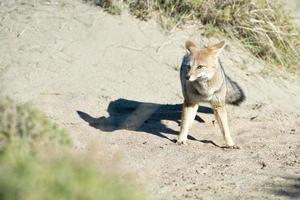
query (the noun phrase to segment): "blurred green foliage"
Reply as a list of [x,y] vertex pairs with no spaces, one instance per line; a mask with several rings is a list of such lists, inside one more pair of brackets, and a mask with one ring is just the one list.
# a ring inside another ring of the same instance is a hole
[[56,145],[70,145],[71,141],[66,131],[59,127],[51,121],[41,112],[32,108],[29,104],[18,105],[11,100],[7,97],[1,97],[0,102],[0,149],[5,147],[5,144],[12,142],[16,140],[22,142],[27,143],[33,147],[35,146]]
[[74,156],[71,152],[71,142],[66,131],[60,128],[54,123],[47,119],[45,115],[34,109],[29,104],[17,105],[9,98],[1,98],[0,101],[0,167],[0,199],[7,200],[68,200],[73,199],[96,200],[139,200],[144,199],[140,194],[124,183],[112,175],[106,175],[102,174],[92,161],[92,159],[87,159],[83,160],[79,155]]

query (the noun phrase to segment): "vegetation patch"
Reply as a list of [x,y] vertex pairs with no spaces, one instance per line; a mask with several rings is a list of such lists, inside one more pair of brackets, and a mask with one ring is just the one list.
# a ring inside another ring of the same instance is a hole
[[28,144],[34,148],[41,146],[66,145],[70,145],[71,141],[67,134],[65,130],[59,127],[53,122],[48,119],[43,113],[37,110],[32,108],[29,104],[18,105],[11,100],[7,97],[2,97],[0,100],[0,149],[5,147],[6,143],[11,143],[17,141]]
[[81,199],[94,200],[102,199],[109,200],[137,200],[144,199],[139,193],[135,191],[129,186],[123,183],[117,178],[111,175],[103,175],[95,164],[92,159],[83,158],[78,155],[73,155],[70,150],[71,142],[66,131],[60,128],[54,123],[47,119],[45,115],[33,108],[28,104],[18,105],[8,98],[0,98],[0,192],[0,199],[13,200],[41,200],[57,200]]
[[54,200],[58,199],[63,200],[78,199],[97,200],[101,199],[110,200],[141,200],[144,198],[126,184],[122,183],[115,177],[104,175],[92,164],[94,163],[78,161],[78,154],[77,158],[66,151],[62,151],[58,154],[52,153],[49,148],[47,155],[43,154],[33,154],[28,152],[28,146],[21,143],[15,143],[8,146],[5,151],[1,152],[0,159],[0,199],[11,200]]
[[[290,14],[278,0],[211,0],[129,0],[128,3],[130,12],[139,19],[146,20],[154,16],[158,18],[164,28],[171,29],[188,21],[192,20],[196,22],[200,22],[205,26],[206,30],[205,35],[210,36],[216,34],[223,34],[232,38],[238,39],[243,45],[247,49],[257,57],[266,61],[269,63],[282,66],[292,70],[297,70],[299,66],[299,59],[300,32],[294,23]],[[100,1],[102,0],[94,0],[104,2],[111,0]]]
[[113,15],[119,15],[121,14],[121,10],[120,6],[115,2],[117,1],[111,0],[84,0],[87,2],[92,2],[96,5],[101,7],[107,12]]

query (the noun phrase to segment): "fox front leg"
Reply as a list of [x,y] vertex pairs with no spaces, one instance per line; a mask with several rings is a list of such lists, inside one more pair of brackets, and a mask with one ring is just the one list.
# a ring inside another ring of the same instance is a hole
[[187,144],[187,138],[189,129],[193,122],[195,118],[197,110],[198,110],[198,105],[196,104],[189,104],[185,101],[183,104],[183,109],[181,119],[181,126],[178,141],[177,139],[177,144],[181,145],[182,144]]
[[227,113],[225,106],[226,105],[221,105],[223,106],[214,106],[214,113],[220,128],[225,140],[226,144],[227,145],[223,148],[239,149],[239,147],[235,145],[230,134],[229,128],[228,124]]

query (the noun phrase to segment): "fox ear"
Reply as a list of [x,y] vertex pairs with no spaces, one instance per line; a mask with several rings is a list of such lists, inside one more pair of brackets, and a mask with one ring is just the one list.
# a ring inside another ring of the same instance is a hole
[[219,54],[223,49],[226,45],[225,41],[222,41],[208,48],[211,50],[211,51],[217,54]]
[[186,49],[192,54],[194,54],[197,49],[197,47],[192,41],[188,40],[187,40],[185,44]]

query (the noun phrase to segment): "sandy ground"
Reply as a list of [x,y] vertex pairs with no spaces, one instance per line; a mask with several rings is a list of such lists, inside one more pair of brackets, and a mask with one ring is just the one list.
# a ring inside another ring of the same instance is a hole
[[150,194],[152,199],[300,199],[300,90],[299,79],[287,74],[278,69],[278,74],[267,73],[264,66],[230,41],[221,56],[222,61],[228,74],[244,88],[248,100],[239,107],[228,106],[230,128],[234,139],[242,150],[224,150],[218,147],[224,142],[218,127],[211,122],[214,118],[206,104],[201,108],[190,132],[191,136],[187,146],[179,146],[175,144],[179,128],[182,98],[179,77],[178,67],[185,52],[183,45],[187,38],[193,38],[201,47],[222,40],[216,38],[208,39],[201,36],[201,31],[191,26],[165,34],[154,21],[140,22],[124,12],[122,16],[111,16],[100,9],[78,1],[72,1],[31,1],[21,2],[3,1],[0,10],[0,58],[1,90],[19,102],[30,102],[64,127],[68,129],[74,141],[76,152],[92,152],[91,143],[98,143],[101,159],[114,163],[121,174],[133,174],[134,181]]

